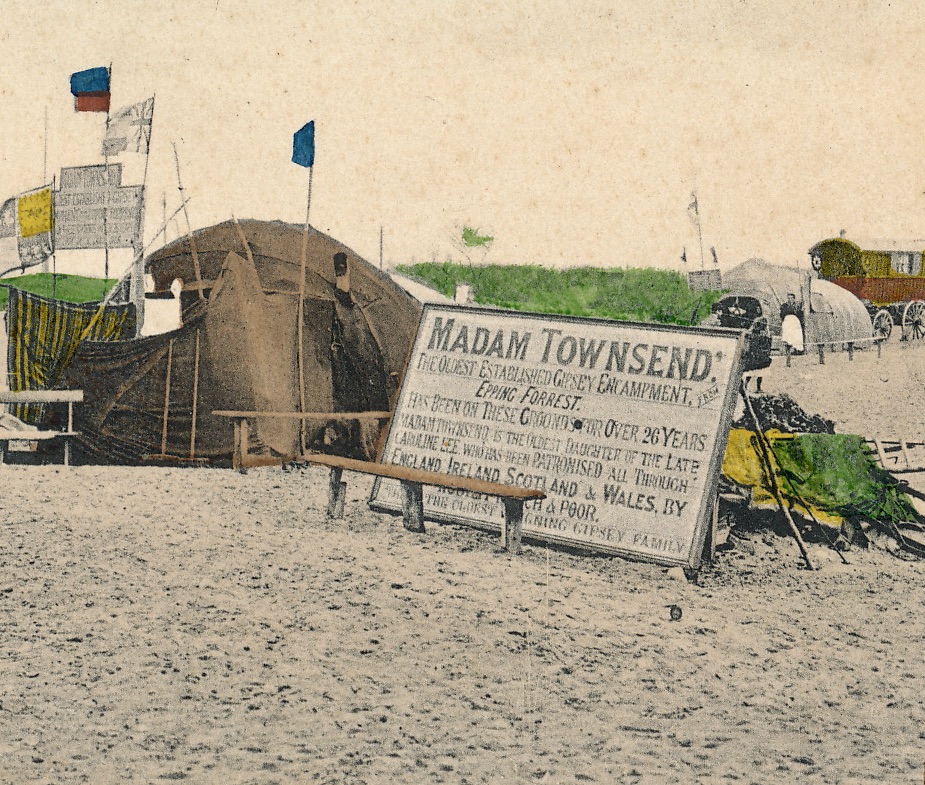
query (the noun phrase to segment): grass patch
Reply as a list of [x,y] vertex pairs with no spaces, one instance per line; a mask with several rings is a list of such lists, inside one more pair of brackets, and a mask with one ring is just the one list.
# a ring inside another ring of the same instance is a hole
[[677,272],[642,268],[590,268],[552,269],[531,265],[497,265],[471,266],[462,264],[431,262],[397,267],[398,271],[452,297],[458,282],[472,285],[476,303],[523,311],[645,322],[685,325],[698,322],[709,314],[712,303],[721,295],[717,292],[690,292],[684,276]]
[[100,279],[81,276],[44,273],[39,273],[15,277],[3,278],[0,282],[0,310],[6,310],[8,298],[8,285],[40,296],[58,299],[72,303],[80,303],[100,301],[117,282],[117,279]]

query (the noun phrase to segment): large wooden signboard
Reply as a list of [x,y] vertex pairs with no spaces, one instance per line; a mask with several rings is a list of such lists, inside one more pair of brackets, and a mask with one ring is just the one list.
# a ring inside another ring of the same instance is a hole
[[721,290],[722,286],[721,272],[717,269],[693,271],[687,273],[689,290],[696,292]]
[[121,186],[122,164],[111,164],[107,167],[103,165],[62,168],[60,188],[54,193],[55,233],[55,249],[92,249],[137,247],[141,237],[143,185]]
[[[731,330],[672,327],[434,305],[425,307],[381,458],[384,462],[544,490],[548,498],[526,504],[523,533],[536,538],[675,565],[698,566],[740,374],[741,336]],[[500,500],[427,487],[424,492],[425,514],[430,519],[495,528],[503,521]],[[398,484],[383,480],[375,483],[370,502],[374,508],[398,512],[402,508]]]

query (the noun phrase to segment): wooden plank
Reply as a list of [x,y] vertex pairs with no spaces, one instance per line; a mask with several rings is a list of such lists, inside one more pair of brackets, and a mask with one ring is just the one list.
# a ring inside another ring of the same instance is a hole
[[81,402],[85,399],[83,390],[50,390],[16,391],[1,390],[0,395],[0,403],[52,403]]
[[339,468],[409,482],[462,490],[505,498],[518,499],[543,499],[547,496],[542,491],[506,485],[473,478],[414,469],[393,464],[370,462],[319,453],[305,453],[301,459],[313,464]]
[[391,419],[391,412],[381,411],[357,412],[280,412],[258,411],[213,410],[212,415],[231,418],[242,418],[275,417],[293,419],[318,420],[351,420],[374,419]]
[[184,291],[197,291],[197,292],[214,288],[216,281],[214,280],[204,280],[200,282],[184,282],[182,289]]
[[877,451],[882,468],[887,469],[887,459],[884,448],[882,442],[878,439],[874,439],[874,443]]
[[22,442],[46,440],[62,437],[64,441],[64,466],[70,466],[70,447],[71,437],[78,435],[78,433],[70,430],[66,431],[40,430],[36,431],[14,430],[2,429],[0,433],[0,465],[4,464],[10,441]]
[[47,430],[31,431],[5,430],[0,430],[0,440],[28,441],[39,440],[46,440],[61,437],[69,437],[77,435],[73,432],[68,432]]
[[[266,455],[249,455],[240,469],[244,473],[247,469],[271,466],[281,466],[286,462],[286,458]],[[201,459],[195,459],[198,461]]]

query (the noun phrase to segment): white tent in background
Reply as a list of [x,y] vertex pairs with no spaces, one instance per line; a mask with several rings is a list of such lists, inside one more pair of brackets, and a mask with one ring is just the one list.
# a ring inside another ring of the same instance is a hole
[[440,292],[425,285],[411,278],[392,271],[387,271],[387,273],[394,282],[421,303],[438,303],[449,304],[454,302],[453,298],[447,297]]
[[[752,319],[760,316],[766,318],[775,349],[779,348],[782,329],[782,308],[791,298],[800,308],[799,318],[806,344],[830,344],[843,347],[850,343],[865,345],[871,341],[873,332],[871,318],[863,303],[849,291],[830,282],[813,277],[808,270],[772,264],[762,259],[751,259],[739,265],[723,275],[723,288],[728,292],[713,305],[713,312],[734,312],[736,307]],[[727,326],[745,327],[749,325],[731,325]]]

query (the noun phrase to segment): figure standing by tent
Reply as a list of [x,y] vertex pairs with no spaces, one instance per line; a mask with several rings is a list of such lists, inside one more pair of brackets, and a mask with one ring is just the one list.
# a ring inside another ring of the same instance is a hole
[[804,349],[804,338],[802,318],[803,314],[803,304],[796,300],[794,293],[788,293],[786,302],[782,303],[780,308],[781,324],[781,340],[797,353],[802,353]]

